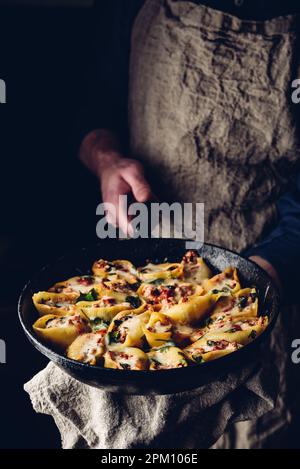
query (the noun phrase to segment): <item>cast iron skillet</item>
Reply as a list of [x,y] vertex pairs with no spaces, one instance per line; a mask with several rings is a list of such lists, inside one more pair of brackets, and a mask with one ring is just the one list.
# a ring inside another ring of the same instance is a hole
[[128,259],[138,266],[144,264],[148,260],[155,262],[161,262],[167,257],[169,261],[178,261],[186,251],[185,241],[180,239],[139,239],[135,240],[103,240],[96,245],[73,252],[63,257],[53,264],[45,266],[24,288],[19,299],[18,309],[20,321],[26,335],[34,347],[73,377],[92,386],[111,392],[146,395],[151,394],[166,394],[180,392],[198,387],[223,377],[231,371],[237,370],[250,362],[256,361],[258,365],[263,358],[260,352],[261,346],[274,326],[279,312],[279,299],[278,294],[269,276],[260,268],[252,262],[243,258],[235,253],[206,243],[199,251],[200,255],[204,258],[214,271],[221,271],[230,266],[237,267],[242,285],[247,286],[255,285],[258,289],[260,309],[262,313],[268,315],[270,323],[265,332],[252,343],[233,353],[214,361],[185,368],[156,371],[136,371],[107,369],[78,362],[67,358],[42,343],[33,333],[32,325],[37,318],[37,314],[32,303],[32,296],[34,292],[45,290],[58,281],[89,272],[92,264],[96,259],[102,258],[110,260],[119,259]]

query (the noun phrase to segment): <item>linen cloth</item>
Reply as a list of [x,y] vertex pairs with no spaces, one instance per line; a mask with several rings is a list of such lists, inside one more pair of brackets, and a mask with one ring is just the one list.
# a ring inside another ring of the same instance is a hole
[[[173,395],[128,396],[106,392],[84,384],[71,377],[54,364],[50,364],[23,387],[31,399],[34,410],[53,417],[61,435],[62,448],[67,449],[75,448],[122,449],[145,448],[207,448],[217,441],[231,423],[251,419],[258,417],[273,409],[277,393],[278,374],[275,366],[271,364],[259,369],[255,366],[248,367],[239,374],[231,374],[218,381],[195,390]],[[239,442],[243,447],[243,441]]]

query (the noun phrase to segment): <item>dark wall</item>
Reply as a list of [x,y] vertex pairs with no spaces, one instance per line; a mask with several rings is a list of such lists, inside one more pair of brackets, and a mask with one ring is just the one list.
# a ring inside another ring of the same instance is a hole
[[87,92],[87,77],[90,60],[90,46],[92,31],[92,14],[90,9],[50,9],[26,8],[10,9],[0,8],[0,78],[5,79],[7,87],[7,104],[0,105],[0,172],[1,176],[0,191],[0,234],[10,238],[15,250],[29,253],[40,262],[52,251],[59,255],[70,245],[85,242],[85,236],[92,237],[95,230],[84,230],[83,225],[88,222],[87,217],[93,220],[96,205],[87,204],[89,190],[96,191],[95,181],[87,175],[76,158],[76,144],[77,120]]
[[7,346],[7,365],[0,365],[0,409],[1,419],[5,424],[0,440],[0,448],[54,447],[60,445],[58,434],[51,418],[34,414],[22,386],[36,372],[47,363],[27,342],[19,326],[16,311],[16,303],[21,287],[34,271],[44,263],[59,256],[73,246],[84,245],[94,239],[95,209],[99,194],[96,182],[84,169],[77,159],[78,116],[85,102],[89,66],[91,62],[91,44],[94,25],[92,11],[87,9],[0,8],[0,78],[7,82],[7,103],[0,105],[0,195],[0,338],[5,339]]

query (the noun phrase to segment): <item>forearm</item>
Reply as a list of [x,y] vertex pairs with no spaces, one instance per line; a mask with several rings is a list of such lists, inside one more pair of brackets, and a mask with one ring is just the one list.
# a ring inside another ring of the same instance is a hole
[[102,129],[98,129],[91,132],[84,138],[80,147],[79,157],[82,162],[96,177],[100,178],[101,174],[109,164],[111,165],[122,157],[121,146],[117,135],[108,130]]

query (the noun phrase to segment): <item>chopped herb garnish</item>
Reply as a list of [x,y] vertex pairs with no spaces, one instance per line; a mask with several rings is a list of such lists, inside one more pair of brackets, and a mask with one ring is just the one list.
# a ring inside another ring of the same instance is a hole
[[256,339],[257,335],[257,332],[254,330],[252,330],[248,337],[252,339],[252,340]]
[[204,322],[204,325],[207,327],[213,323],[215,321],[211,318],[207,318]]
[[80,295],[76,302],[85,301],[96,301],[98,298],[98,293],[93,287],[88,293],[84,293],[80,292]]
[[162,353],[163,353],[169,350],[169,348],[176,346],[174,345],[176,344],[172,341],[168,341],[168,342],[157,350]]
[[118,343],[120,338],[120,333],[117,331],[113,331],[108,334],[109,341],[110,345],[112,343]]
[[160,285],[164,283],[164,279],[160,278],[153,280],[149,282],[148,283],[152,285]]
[[141,301],[139,297],[137,296],[127,296],[126,298],[126,302],[129,302],[134,309],[138,308],[141,304]]
[[197,356],[192,355],[192,359],[198,364],[204,363],[204,360],[201,355]]
[[213,289],[212,292],[214,294],[222,293],[226,293],[230,292],[230,288],[228,287],[224,287],[221,289]]
[[97,332],[99,330],[103,329],[107,329],[109,325],[109,321],[106,321],[101,318],[96,318],[90,322],[93,332]]
[[166,345],[164,346],[158,349],[160,350],[157,350],[161,353],[163,353],[167,352],[170,348],[171,347],[173,346],[170,345]]
[[130,289],[135,290],[137,290],[141,284],[142,283],[138,281],[130,285]]
[[150,361],[157,366],[161,366],[161,362],[160,362],[156,359],[152,357],[150,357]]
[[209,340],[208,339],[207,344],[210,348],[211,347],[215,346],[215,341]]
[[120,363],[120,366],[125,370],[130,370],[130,365],[126,363]]
[[241,296],[239,299],[238,305],[239,309],[242,309],[246,307],[248,303],[248,298],[244,296]]
[[101,318],[96,318],[92,320],[93,324],[97,325],[101,324],[105,324],[107,327],[110,323],[110,321],[105,320]]

